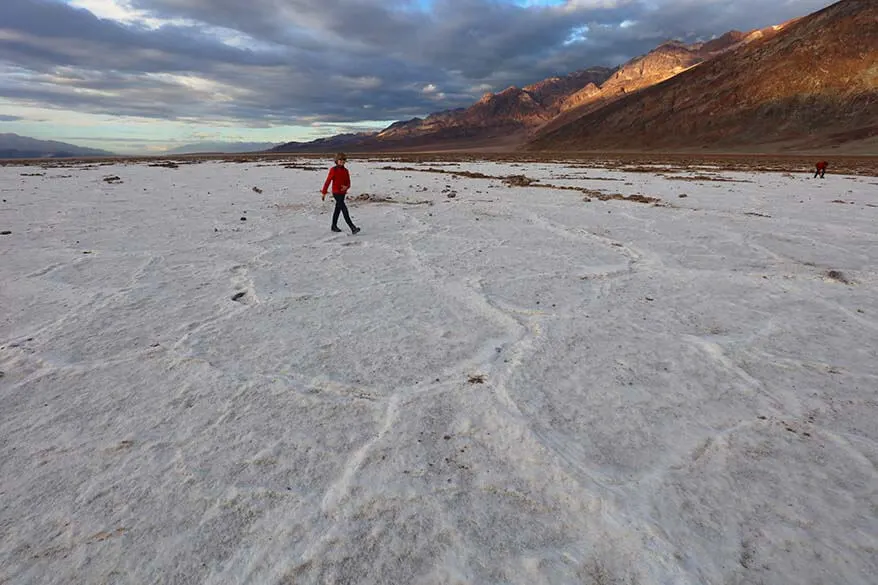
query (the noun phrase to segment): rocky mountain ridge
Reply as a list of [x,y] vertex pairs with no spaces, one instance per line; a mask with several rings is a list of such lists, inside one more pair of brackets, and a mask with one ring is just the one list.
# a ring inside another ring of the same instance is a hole
[[[784,132],[758,124],[763,117],[778,118],[779,126],[787,130],[786,139],[833,126],[839,117],[846,121],[831,140],[837,144],[869,137],[872,101],[867,86],[875,90],[874,73],[870,67],[878,52],[874,34],[878,4],[873,0],[845,0],[812,15],[749,32],[730,31],[712,40],[689,44],[671,40],[617,68],[592,67],[564,76],[554,76],[522,88],[510,87],[500,92],[486,94],[472,105],[395,123],[380,132],[337,136],[308,143],[290,143],[274,148],[275,152],[321,152],[329,150],[372,151],[508,149],[599,148],[647,149],[656,148],[705,148],[724,144],[752,145],[777,142]],[[730,113],[746,106],[752,114],[729,123],[724,136],[702,132]],[[796,130],[782,118],[789,115],[811,119],[809,131],[803,124]],[[793,51],[775,53],[777,45],[799,47]],[[832,63],[823,73],[815,74],[820,62]],[[863,82],[859,85],[846,82],[854,77]],[[855,86],[865,90],[855,94],[848,90]],[[823,143],[811,140],[812,147]]]
[[274,152],[319,151],[344,148],[348,150],[385,150],[440,146],[444,143],[489,143],[502,137],[506,143],[522,144],[547,124],[568,119],[571,115],[566,113],[588,104],[602,105],[628,93],[664,80],[745,40],[748,34],[732,31],[707,43],[685,44],[675,40],[664,43],[646,55],[638,57],[617,68],[593,67],[562,76],[554,76],[521,88],[510,87],[496,93],[486,93],[469,108],[460,108],[433,113],[425,117],[396,122],[377,133],[339,135],[306,143],[294,142],[275,147]]
[[878,3],[873,0],[843,0],[825,9],[782,26],[752,34],[729,50],[659,84],[655,84],[596,109],[581,111],[582,115],[565,124],[546,126],[529,147],[542,150],[569,149],[583,150],[602,149],[646,150],[655,149],[731,149],[798,150],[834,148],[848,143],[878,144]]

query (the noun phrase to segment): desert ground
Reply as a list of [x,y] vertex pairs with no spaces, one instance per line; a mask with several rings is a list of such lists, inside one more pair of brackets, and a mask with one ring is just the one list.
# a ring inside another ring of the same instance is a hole
[[16,584],[680,584],[874,584],[878,561],[878,161],[863,156],[832,161],[826,179],[812,179],[811,158],[752,156],[352,156],[349,207],[361,234],[329,232],[332,204],[318,195],[330,162],[320,157],[184,157],[166,160],[9,162],[0,171],[0,584]]

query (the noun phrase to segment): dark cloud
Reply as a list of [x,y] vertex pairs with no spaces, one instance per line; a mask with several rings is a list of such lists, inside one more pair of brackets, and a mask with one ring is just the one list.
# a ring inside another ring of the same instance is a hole
[[734,28],[745,30],[781,22],[826,6],[827,0],[795,0],[782,3],[759,0],[570,0],[565,7],[525,8],[498,0],[434,0],[431,11],[422,11],[413,0],[134,0],[132,6],[164,24],[158,27],[120,24],[53,0],[3,0],[3,18],[0,22],[0,64],[14,69],[15,74],[0,74],[0,95],[27,104],[91,112],[255,126],[399,119],[468,104],[487,86],[496,90],[595,65],[611,66],[645,52],[668,38],[708,39]]
[[18,116],[10,115],[4,115],[0,114],[0,122],[12,122],[24,120],[24,118]]

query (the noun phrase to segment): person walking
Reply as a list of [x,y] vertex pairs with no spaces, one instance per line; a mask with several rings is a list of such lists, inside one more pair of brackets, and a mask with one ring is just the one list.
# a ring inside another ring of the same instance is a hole
[[331,230],[334,232],[341,232],[337,224],[340,215],[343,215],[346,222],[353,234],[357,234],[360,230],[351,220],[348,209],[345,203],[345,197],[351,185],[351,181],[349,171],[345,168],[346,160],[346,156],[343,152],[335,155],[335,166],[330,169],[326,180],[322,189],[322,200],[324,200],[331,185],[332,194],[335,201],[335,208],[333,214]]
[[828,165],[827,161],[821,161],[816,164],[816,169],[815,173],[814,178],[820,177],[821,178],[825,178],[825,172]]

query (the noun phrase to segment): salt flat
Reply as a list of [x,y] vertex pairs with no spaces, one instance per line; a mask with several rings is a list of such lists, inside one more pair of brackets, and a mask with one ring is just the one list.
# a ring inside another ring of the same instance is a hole
[[[0,583],[407,584],[870,584],[878,573],[878,178],[855,176],[728,172],[715,169],[613,169],[570,163],[414,163],[352,160],[353,194],[373,197],[349,204],[360,235],[330,233],[331,203],[319,200],[327,165],[304,159],[293,164],[210,162],[166,168],[132,164],[0,168],[0,250]],[[659,205],[612,200],[540,184],[660,198]],[[452,174],[465,171],[496,177],[521,174],[541,182],[525,187]]]

